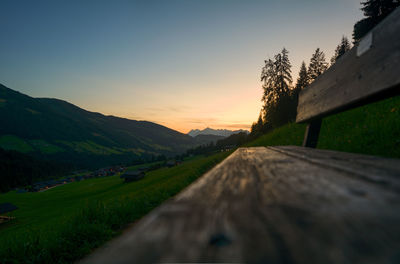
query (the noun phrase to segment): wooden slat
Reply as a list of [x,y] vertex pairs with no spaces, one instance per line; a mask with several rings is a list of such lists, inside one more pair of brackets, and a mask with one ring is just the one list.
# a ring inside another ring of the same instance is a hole
[[[367,103],[395,95],[400,94],[400,76],[399,72],[400,66],[400,7],[396,10],[371,31],[372,37],[370,40],[371,35],[367,36],[365,40],[360,42],[360,46],[367,47],[363,51],[361,47],[355,46],[343,56],[329,69],[310,85],[300,93],[297,114],[296,122],[308,122],[316,118],[321,118],[330,114],[338,112]],[[362,53],[358,57],[357,53]]]
[[[398,190],[378,181],[370,180],[370,167],[374,167],[375,178],[381,176],[395,186],[399,186],[399,178],[394,175],[400,175],[399,163],[393,164],[393,160],[374,158],[374,164],[388,165],[390,170],[382,169],[380,165],[363,168],[354,175],[352,171],[339,169],[332,165],[327,166],[322,162],[315,162],[313,153],[310,159],[303,157],[314,151],[305,147],[305,152],[292,154],[296,149],[271,149],[260,147],[256,148],[241,148],[173,199],[154,210],[122,235],[83,261],[83,263],[145,263],[178,262],[309,263],[394,263],[400,259],[400,199]],[[369,164],[368,157],[364,158],[360,155],[357,161]],[[339,159],[340,166],[346,166],[345,159]],[[333,155],[329,152],[331,157],[340,157],[340,153]],[[346,164],[351,166],[355,156]],[[318,155],[325,151],[318,150]]]
[[381,185],[400,193],[400,159],[381,158],[374,156],[365,155],[327,150],[315,149],[311,150],[307,148],[295,146],[277,146],[268,148],[312,163],[346,172],[353,177],[358,177],[363,180],[371,182],[375,184]]

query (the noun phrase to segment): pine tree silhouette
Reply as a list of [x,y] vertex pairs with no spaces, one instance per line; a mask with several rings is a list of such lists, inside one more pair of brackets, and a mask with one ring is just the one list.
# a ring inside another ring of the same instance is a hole
[[358,43],[359,40],[364,36],[376,25],[381,21],[389,14],[400,5],[400,0],[369,0],[360,3],[364,6],[361,9],[364,13],[365,18],[357,22],[354,26],[353,33],[353,37],[354,43]]
[[264,91],[262,99],[263,103],[263,107],[262,111],[264,115],[264,126],[263,130],[266,131],[271,128],[276,127],[294,118],[296,105],[293,95],[291,69],[291,64],[288,55],[289,52],[283,47],[282,51],[274,56],[274,60],[269,59],[265,61],[265,65],[262,70],[261,77],[261,81],[263,81],[263,89]]
[[339,45],[336,47],[335,52],[335,53],[331,59],[331,65],[333,64],[343,55],[349,50],[351,49],[351,45],[347,37],[343,36]]
[[307,69],[305,62],[303,61],[300,68],[299,75],[299,76],[296,83],[295,90],[298,92],[305,88],[309,83],[309,81]]
[[310,62],[308,70],[308,76],[310,83],[313,81],[320,75],[328,68],[328,64],[325,59],[325,55],[324,52],[317,48],[315,52],[312,56],[310,60]]

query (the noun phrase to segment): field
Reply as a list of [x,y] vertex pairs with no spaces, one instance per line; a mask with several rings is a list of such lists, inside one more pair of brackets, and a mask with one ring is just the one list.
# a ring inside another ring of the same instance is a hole
[[[400,158],[400,97],[399,96],[361,107],[328,117],[323,120],[318,144],[317,148],[337,150],[341,151],[366,154],[388,157]],[[247,146],[293,145],[301,145],[305,131],[306,125],[302,124],[287,124],[247,144]]]
[[27,153],[33,151],[33,149],[28,143],[21,139],[15,136],[11,135],[2,135],[4,136],[0,136],[0,147],[7,150],[15,150],[23,153]]
[[225,152],[206,157],[196,157],[172,168],[163,168],[147,173],[145,178],[137,182],[123,183],[119,175],[71,183],[54,188],[44,192],[19,194],[14,191],[4,194],[0,194],[0,202],[10,202],[20,207],[12,214],[16,219],[0,227],[0,261],[7,263],[60,263],[71,262],[80,258],[87,254],[92,250],[120,232],[125,225],[136,220],[169,198],[177,193],[231,153]]

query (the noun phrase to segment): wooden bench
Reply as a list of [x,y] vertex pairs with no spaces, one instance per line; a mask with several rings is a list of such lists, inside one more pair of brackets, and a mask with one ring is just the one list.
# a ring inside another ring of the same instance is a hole
[[400,160],[309,148],[316,146],[322,117],[398,94],[400,81],[400,8],[387,18],[331,68],[300,94],[297,121],[309,123],[303,147],[292,146],[241,148],[174,198],[153,211],[120,236],[87,258],[83,263],[138,263],[183,262],[308,263],[400,263]]

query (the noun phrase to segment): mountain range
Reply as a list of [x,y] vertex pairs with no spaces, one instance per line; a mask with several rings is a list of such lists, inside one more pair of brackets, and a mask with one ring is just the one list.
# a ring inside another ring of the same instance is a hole
[[249,133],[249,131],[245,130],[233,130],[235,131],[224,129],[216,129],[208,128],[208,127],[202,130],[196,129],[192,129],[188,134],[189,136],[194,137],[201,135],[210,135],[219,136],[224,138],[229,136],[235,134],[242,132]]
[[216,137],[192,137],[158,124],[146,121],[138,121],[87,111],[63,100],[48,98],[34,98],[13,90],[0,84],[0,148],[14,150],[49,160],[55,160],[73,164],[79,167],[95,167],[143,159],[160,155],[172,156],[181,153],[190,148],[216,140]]

